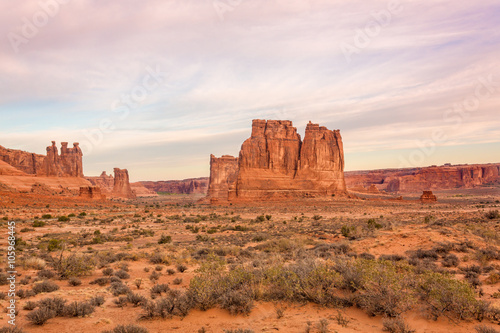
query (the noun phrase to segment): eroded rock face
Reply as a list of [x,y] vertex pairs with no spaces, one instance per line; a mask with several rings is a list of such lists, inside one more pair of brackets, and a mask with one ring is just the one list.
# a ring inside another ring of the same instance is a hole
[[229,200],[229,195],[230,189],[234,191],[234,187],[236,182],[238,170],[238,158],[227,155],[218,158],[211,154],[210,161],[210,175],[208,191],[208,196],[212,202],[220,201],[224,202]]
[[84,198],[95,200],[101,200],[105,199],[105,195],[102,194],[101,189],[100,187],[96,186],[89,186],[85,187],[81,187],[79,197]]
[[72,148],[68,148],[68,143],[63,141],[60,155],[56,146],[56,142],[52,140],[52,145],[46,148],[46,156],[26,152],[18,150],[7,149],[0,146],[0,159],[26,174],[33,175],[53,177],[84,177],[83,172],[83,165],[82,160],[83,154],[78,143],[74,143]]
[[2,146],[0,146],[0,160],[1,160],[20,171],[26,174],[34,175],[38,173],[43,167],[44,159],[46,158],[44,155],[36,154],[19,150],[5,148]]
[[130,186],[128,170],[124,169],[114,168],[114,179],[113,196],[118,197],[130,199],[137,198],[135,193]]
[[109,195],[113,192],[114,184],[114,178],[112,175],[108,175],[104,170],[99,177],[85,177],[87,180],[91,182],[93,186],[97,186],[101,188],[102,192],[108,195]]
[[[211,155],[211,174],[208,195],[209,199],[236,201],[241,200],[279,200],[289,198],[327,196],[338,194],[346,194],[346,188],[343,174],[344,162],[342,139],[339,131],[332,131],[311,122],[307,125],[303,142],[291,121],[283,120],[254,120],[252,124],[252,135],[242,145],[238,159],[230,156],[224,156],[218,159]],[[233,168],[237,162],[237,170]]]

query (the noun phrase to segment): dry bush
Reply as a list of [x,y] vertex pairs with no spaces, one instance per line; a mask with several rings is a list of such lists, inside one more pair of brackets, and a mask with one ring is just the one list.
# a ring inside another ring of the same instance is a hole
[[0,333],[25,333],[25,331],[15,326],[9,325],[0,328]]
[[411,328],[407,325],[402,317],[397,317],[395,318],[388,318],[383,320],[383,330],[388,332],[391,333],[411,333],[415,332],[415,330],[409,329]]
[[37,283],[33,284],[32,291],[36,294],[53,292],[61,288],[54,282],[48,280],[44,280],[44,281]]
[[115,328],[111,330],[104,331],[101,333],[148,333],[148,330],[142,327],[134,325],[118,325],[120,326],[116,326]]
[[27,320],[33,324],[36,325],[42,325],[48,320],[55,317],[55,312],[47,308],[43,307],[42,308],[38,308],[32,311],[26,315]]
[[89,302],[81,302],[75,301],[64,307],[63,314],[68,317],[83,317],[88,316],[94,312],[95,311],[95,307]]
[[31,257],[31,258],[26,259],[23,264],[23,267],[26,269],[32,269],[41,270],[45,268],[46,266],[46,261],[40,258]]

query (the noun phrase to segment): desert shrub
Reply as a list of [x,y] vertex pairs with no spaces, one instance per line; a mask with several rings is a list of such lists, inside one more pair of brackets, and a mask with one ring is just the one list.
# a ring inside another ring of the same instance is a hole
[[52,217],[52,215],[50,214],[44,214],[43,216],[42,214],[42,219],[51,219]]
[[182,264],[178,264],[177,267],[177,271],[182,273],[186,271],[188,268],[187,266]]
[[459,258],[454,254],[449,254],[445,256],[442,261],[442,265],[445,267],[457,267],[459,263]]
[[45,268],[46,267],[46,263],[44,259],[31,257],[24,261],[24,267],[28,269],[34,269],[41,270]]
[[103,275],[107,276],[111,276],[113,274],[114,270],[112,268],[108,267],[109,268],[104,268],[102,271]]
[[115,276],[121,279],[129,279],[130,277],[130,276],[127,272],[123,270],[119,270],[114,273]]
[[251,291],[247,289],[241,289],[237,290],[230,290],[222,295],[219,302],[221,307],[222,308],[227,310],[233,315],[241,314],[248,315],[251,311],[254,305],[253,302],[253,296]]
[[123,308],[128,302],[128,297],[126,296],[121,296],[116,299],[112,301],[119,307]]
[[113,295],[114,296],[125,295],[131,292],[130,288],[120,282],[112,282],[109,288],[109,289]]
[[170,318],[174,316],[186,316],[193,305],[191,296],[186,293],[181,293],[180,291],[172,290],[164,297],[162,297],[154,301],[146,301],[142,306],[144,312],[140,317],[144,319],[163,318]]
[[24,311],[25,310],[29,310],[30,311],[36,308],[39,305],[35,302],[31,301],[27,301],[23,306]]
[[42,227],[46,225],[46,222],[37,220],[35,220],[32,225],[35,228]]
[[494,328],[483,325],[479,325],[475,327],[476,332],[479,333],[498,333],[499,331]]
[[9,275],[5,273],[1,273],[0,271],[0,285],[6,285],[10,283],[8,279]]
[[128,294],[127,295],[127,301],[135,306],[138,306],[143,304],[146,302],[146,298],[143,296],[136,293],[132,293],[132,292]]
[[158,244],[167,244],[172,242],[172,237],[169,235],[161,235],[160,239],[158,240]]
[[105,303],[105,298],[102,296],[95,296],[89,300],[89,303],[93,306],[100,306]]
[[404,319],[400,317],[395,317],[397,318],[388,318],[383,320],[383,331],[386,331],[390,333],[412,333],[416,331],[411,329],[410,329],[408,325],[405,323]]
[[63,299],[59,297],[53,297],[49,298],[45,298],[37,302],[37,304],[38,308],[42,308],[47,309],[53,312],[55,317],[56,316],[62,316],[64,313],[64,308],[66,304],[66,300]]
[[180,285],[182,283],[183,279],[181,278],[176,278],[171,282],[175,285]]
[[367,260],[375,260],[375,256],[369,253],[364,252],[359,255],[359,258]]
[[379,261],[355,260],[353,263],[355,270],[358,270],[361,277],[358,292],[354,297],[354,301],[357,305],[365,310],[369,315],[385,315],[389,317],[395,317],[411,308],[415,302],[415,296],[412,289],[411,280],[412,271],[411,267],[406,264],[395,263],[388,261]]
[[393,262],[405,260],[406,258],[407,257],[400,255],[396,254],[393,254],[389,255],[380,255],[378,259],[380,260],[395,261]]
[[150,290],[151,297],[154,298],[158,296],[161,296],[162,293],[168,293],[170,290],[169,286],[166,284],[155,284]]
[[42,279],[50,279],[54,277],[55,275],[55,273],[54,272],[50,270],[44,270],[46,269],[39,271],[37,274],[38,277]]
[[58,262],[55,263],[55,268],[61,278],[69,278],[75,276],[79,277],[80,276],[87,275],[91,274],[96,265],[94,257],[87,255],[82,255],[72,254],[63,258]]
[[19,289],[16,294],[18,296],[22,299],[23,299],[35,296],[36,295],[34,291],[32,290]]
[[161,274],[156,271],[154,271],[150,274],[149,279],[152,281],[157,281],[159,279],[160,275]]
[[240,329],[236,329],[224,330],[224,333],[254,333],[254,331],[250,329],[244,329],[238,328]]
[[37,283],[33,285],[32,289],[35,294],[46,293],[52,292],[57,290],[61,288],[58,285],[53,282],[48,280],[44,280],[44,281]]
[[55,312],[47,308],[37,308],[26,315],[27,320],[33,324],[36,325],[42,325],[48,320],[55,317]]
[[465,282],[456,280],[450,277],[438,273],[428,272],[421,279],[418,286],[420,297],[428,307],[429,312],[436,318],[443,314],[460,319],[465,319],[472,318],[477,310],[478,302],[475,298],[474,290]]
[[110,283],[110,279],[106,277],[99,277],[90,282],[90,284],[98,284],[100,286],[104,286]]
[[69,285],[72,286],[78,286],[82,284],[82,282],[79,278],[75,277],[71,277],[68,282]]
[[349,226],[345,225],[341,227],[341,234],[346,238],[351,239],[355,239],[357,235],[357,233],[356,226]]
[[55,251],[57,250],[62,249],[62,245],[63,241],[59,239],[50,239],[47,246],[47,250],[50,252]]
[[153,253],[149,259],[149,261],[153,264],[164,264],[168,265],[169,264],[167,259],[166,258],[165,254],[156,252],[158,253]]
[[112,330],[104,331],[101,333],[148,333],[148,330],[142,327],[134,325],[130,324],[132,325],[121,325],[117,326]]
[[485,217],[489,219],[496,219],[500,218],[500,212],[497,210],[490,210],[489,212],[485,213]]
[[95,311],[95,307],[89,302],[81,302],[75,301],[64,307],[64,311],[63,309],[64,316],[71,317],[83,317],[87,316],[91,314]]
[[435,249],[425,250],[419,249],[411,256],[414,257],[415,257],[419,259],[425,259],[436,260],[440,257]]
[[67,216],[59,216],[58,219],[58,221],[63,222],[71,221],[69,220],[71,219]]

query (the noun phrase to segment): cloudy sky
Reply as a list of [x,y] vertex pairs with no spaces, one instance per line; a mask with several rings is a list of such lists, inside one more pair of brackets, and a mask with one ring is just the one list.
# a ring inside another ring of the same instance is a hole
[[209,172],[209,155],[238,154],[242,142],[250,136],[251,119],[288,119],[293,121],[302,136],[306,123],[310,120],[333,129],[340,129],[344,142],[347,170],[352,170],[454,163],[500,162],[500,2],[496,0],[467,1],[457,0],[407,1],[307,0],[28,0],[0,2],[0,30],[3,34],[0,44],[0,146],[44,153],[51,140],[80,142],[84,151],[85,175],[97,175],[114,167],[128,168],[133,180],[159,180],[206,176]]

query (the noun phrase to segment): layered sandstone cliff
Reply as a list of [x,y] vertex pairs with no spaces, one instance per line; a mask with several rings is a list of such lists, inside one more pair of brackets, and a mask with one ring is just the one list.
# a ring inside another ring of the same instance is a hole
[[[253,120],[251,137],[242,144],[238,159],[228,156],[224,156],[218,159],[211,155],[211,171],[208,197],[211,201],[218,200],[227,200],[231,201],[244,200],[279,200],[289,198],[328,196],[347,193],[343,174],[344,162],[342,139],[338,130],[334,131],[310,122],[306,128],[305,136],[303,141],[291,121],[273,120]],[[233,169],[237,162],[237,170]]]
[[218,158],[211,154],[210,161],[210,173],[208,193],[208,197],[212,200],[228,201],[230,191],[234,192],[238,173],[238,158],[227,155]]
[[46,156],[23,151],[19,150],[4,148],[3,146],[0,146],[0,160],[8,164],[14,168],[26,174],[32,175],[36,175],[39,171],[43,169],[43,164]]
[[346,172],[346,182],[349,189],[354,189],[360,186],[366,187],[371,186],[375,186],[380,190],[384,190],[388,192],[417,192],[429,190],[441,190],[459,188],[470,188],[490,184],[496,184],[500,183],[500,164],[462,165],[446,165],[421,168],[393,169],[366,171],[362,171]]

